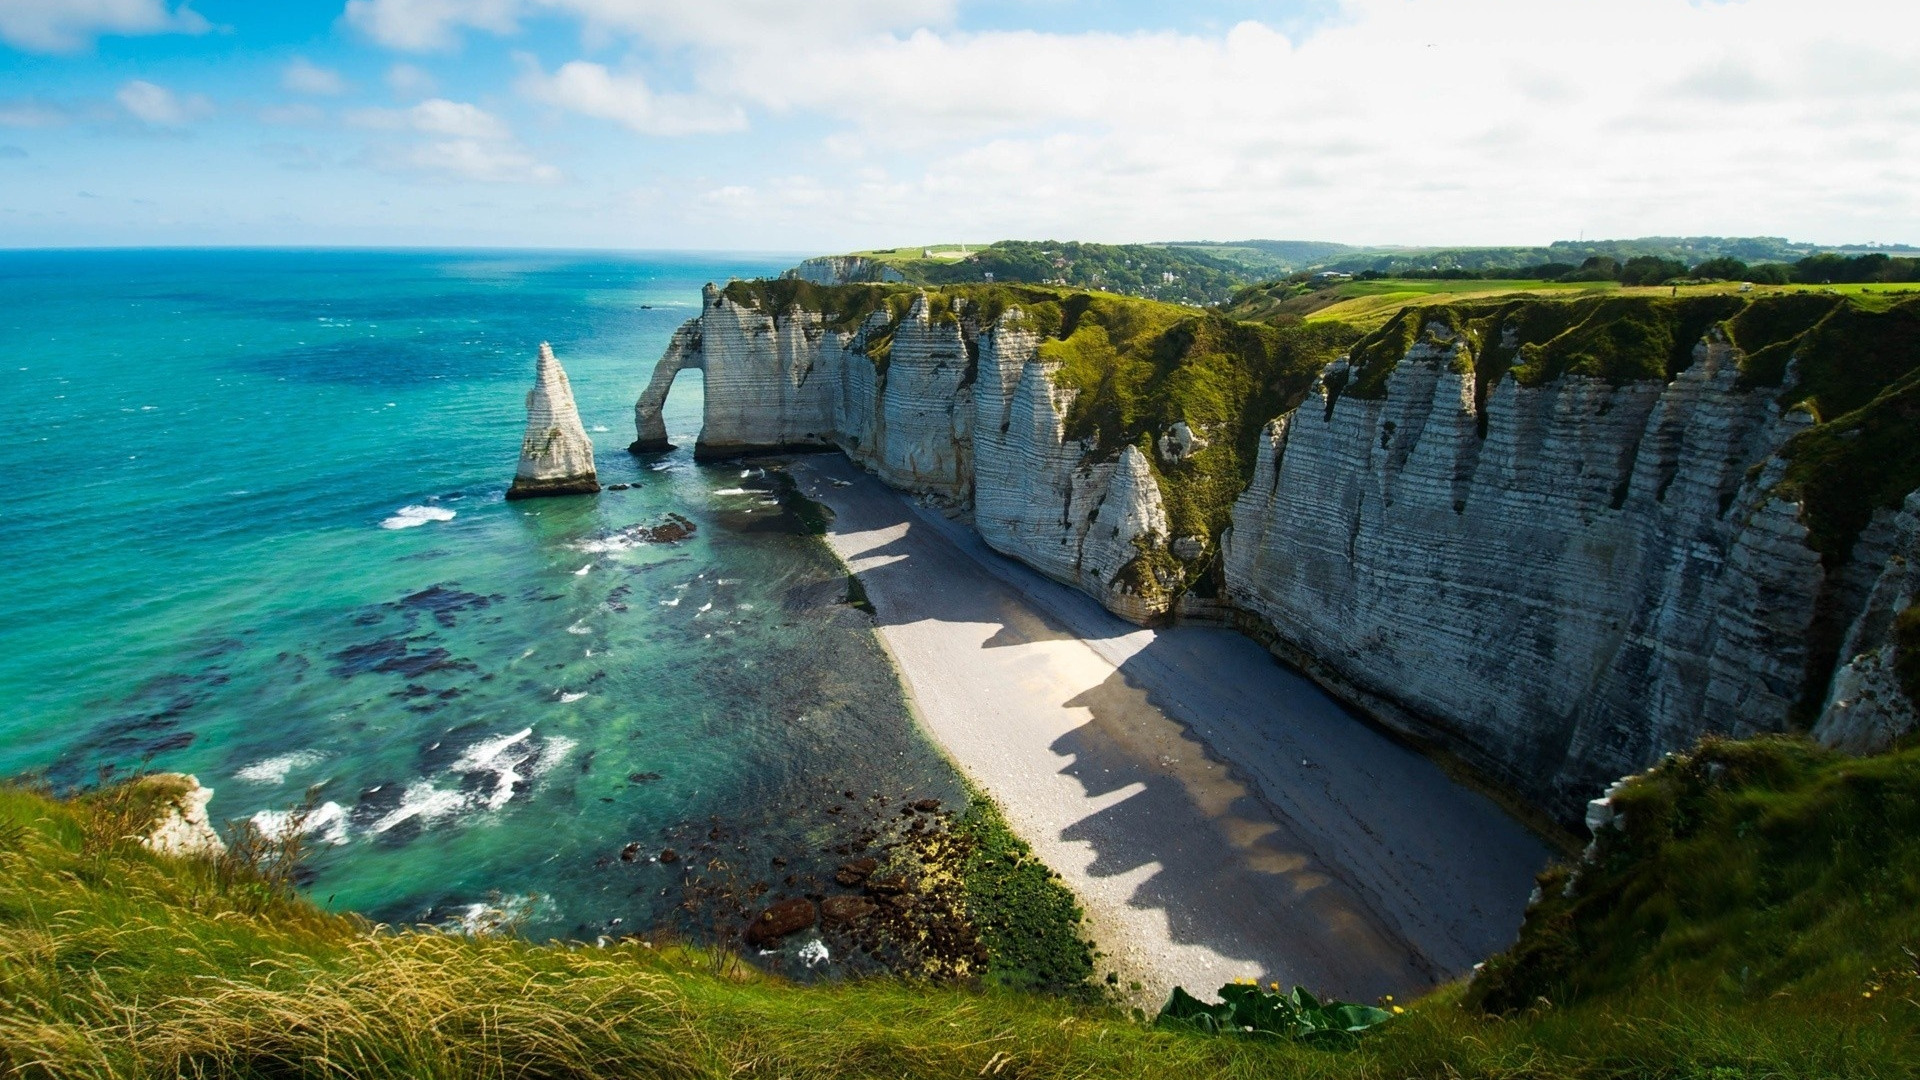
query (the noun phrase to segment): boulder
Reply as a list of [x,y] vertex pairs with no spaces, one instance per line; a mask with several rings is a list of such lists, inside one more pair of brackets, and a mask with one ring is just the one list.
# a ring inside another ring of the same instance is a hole
[[814,904],[805,898],[792,898],[776,902],[761,912],[750,924],[745,933],[746,942],[757,949],[778,943],[780,939],[813,926],[817,916]]

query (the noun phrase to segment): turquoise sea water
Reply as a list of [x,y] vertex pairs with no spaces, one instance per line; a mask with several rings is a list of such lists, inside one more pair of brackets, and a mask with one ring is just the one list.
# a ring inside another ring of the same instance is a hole
[[[37,771],[61,786],[88,782],[105,766],[190,771],[216,790],[214,816],[236,820],[289,809],[314,789],[314,897],[388,922],[452,922],[486,907],[511,911],[531,936],[582,938],[710,917],[678,908],[690,865],[749,884],[753,878],[828,874],[847,826],[825,808],[844,795],[956,799],[958,781],[913,726],[864,618],[843,604],[845,575],[768,497],[757,463],[695,466],[689,451],[700,413],[696,372],[682,377],[667,412],[680,452],[632,458],[631,404],[674,328],[697,311],[702,282],[771,272],[791,259],[526,253],[145,251],[0,253],[0,348],[5,352],[6,510],[0,521],[0,776]],[[598,496],[506,504],[538,342],[545,339],[565,363],[596,449],[601,481],[639,486]],[[675,512],[696,524],[691,539],[653,544],[631,533]],[[668,846],[688,856],[673,866],[652,859]]]

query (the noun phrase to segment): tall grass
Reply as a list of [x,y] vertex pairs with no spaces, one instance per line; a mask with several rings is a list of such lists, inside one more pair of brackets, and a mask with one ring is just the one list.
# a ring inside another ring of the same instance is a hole
[[[308,905],[256,858],[182,859],[153,854],[136,842],[138,805],[118,788],[69,802],[19,788],[0,788],[0,1077],[657,1077],[661,1078],[1102,1077],[1481,1077],[1680,1078],[1913,1076],[1920,1054],[1916,980],[1889,965],[1911,920],[1817,919],[1817,947],[1866,957],[1824,965],[1818,994],[1743,993],[1701,974],[1739,962],[1742,939],[1772,950],[1795,933],[1782,919],[1822,907],[1820,894],[1716,928],[1715,949],[1692,956],[1679,916],[1646,940],[1606,941],[1604,976],[1582,993],[1555,967],[1537,986],[1548,990],[1500,1015],[1469,1004],[1463,987],[1443,987],[1346,1052],[1161,1030],[1115,1008],[1002,989],[941,987],[892,979],[799,988],[761,974],[724,953],[628,940],[603,949],[383,928]],[[1853,829],[1840,870],[1801,887],[1842,899],[1858,866],[1876,866],[1876,882],[1913,874],[1910,845],[1895,828]],[[1814,792],[1798,803],[1819,807],[1839,765],[1815,754],[1787,773],[1740,780]],[[1911,798],[1915,766],[1878,774],[1878,797]],[[1627,860],[1608,870],[1589,897],[1644,885]],[[1710,876],[1739,876],[1747,848],[1729,843]],[[1690,912],[1701,883],[1682,878],[1665,910]],[[1640,914],[1611,922],[1595,913],[1593,932],[1645,927]],[[1749,792],[1735,802],[1773,805],[1794,796]],[[1851,990],[1856,977],[1881,988],[1869,999]]]

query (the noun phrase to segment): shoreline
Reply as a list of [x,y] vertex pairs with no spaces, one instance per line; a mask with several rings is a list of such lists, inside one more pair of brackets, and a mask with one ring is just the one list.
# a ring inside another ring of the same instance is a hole
[[802,493],[835,511],[823,537],[875,606],[875,631],[921,729],[1080,898],[1105,971],[1117,972],[1123,997],[1154,1008],[1176,984],[1204,995],[1236,977],[1297,984],[1358,1000],[1413,994],[1459,976],[1513,939],[1535,874],[1554,853],[1482,794],[1459,785],[1432,762],[1361,720],[1236,630],[1184,626],[1147,630],[1122,621],[1086,597],[986,548],[973,530],[894,491],[836,453],[797,459],[789,467]]

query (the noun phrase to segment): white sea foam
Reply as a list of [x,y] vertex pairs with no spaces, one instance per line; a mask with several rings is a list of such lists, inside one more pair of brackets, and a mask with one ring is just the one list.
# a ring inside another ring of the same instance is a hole
[[592,568],[592,564],[590,563],[583,566],[578,570],[573,572],[573,576],[585,576]]
[[591,430],[596,433],[604,433],[611,430],[605,425],[596,425]]
[[467,805],[468,799],[457,791],[442,790],[427,782],[410,784],[403,794],[400,805],[376,821],[369,831],[375,834],[381,834],[410,819],[418,818],[424,823],[431,823],[457,813]]
[[393,530],[422,526],[430,522],[441,522],[453,520],[456,515],[455,511],[435,506],[408,505],[400,508],[392,515],[381,522],[381,528]]
[[701,606],[697,611],[697,613],[704,613],[711,610],[714,604],[710,601]]
[[800,947],[796,956],[807,968],[811,969],[829,961],[830,953],[826,944],[818,938],[813,938]]
[[660,601],[660,606],[677,607],[681,601],[682,597],[674,597],[666,600]]
[[266,810],[254,814],[250,820],[261,835],[272,840],[283,841],[296,836],[312,837],[319,842],[334,845],[341,845],[348,842],[348,813],[339,803],[328,801],[308,812]]
[[461,773],[494,773],[494,789],[483,798],[486,809],[498,810],[512,799],[514,784],[525,778],[517,771],[531,755],[531,727],[516,733],[475,744],[453,765],[453,771]]
[[580,635],[587,635],[593,633],[591,628],[577,622],[567,628],[567,632],[571,634]]
[[324,760],[325,755],[311,750],[304,750],[267,758],[242,768],[234,774],[235,779],[250,783],[266,785],[283,784],[290,772],[315,765]]
[[562,692],[559,696],[559,702],[563,704],[569,704],[583,699],[589,696],[586,692]]
[[649,466],[651,471],[664,471],[673,467],[671,462],[660,462]]
[[713,494],[719,496],[736,496],[756,494],[748,489],[738,487],[715,490]]

